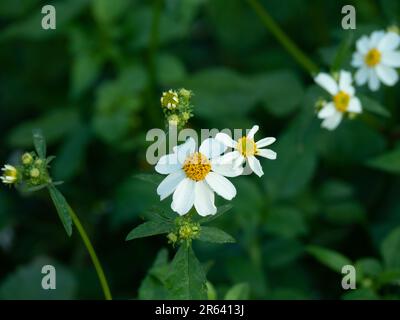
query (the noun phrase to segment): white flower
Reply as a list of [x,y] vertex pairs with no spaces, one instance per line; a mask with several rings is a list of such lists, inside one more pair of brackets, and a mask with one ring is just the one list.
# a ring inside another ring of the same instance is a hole
[[325,104],[318,114],[319,119],[324,119],[321,126],[329,130],[334,130],[340,123],[343,117],[343,114],[347,112],[352,113],[362,113],[362,108],[360,100],[355,95],[355,90],[352,84],[352,77],[349,71],[340,71],[338,82],[333,79],[333,77],[325,73],[319,73],[315,78],[315,82],[327,91],[332,97],[332,101]]
[[3,175],[0,177],[1,181],[5,184],[12,184],[16,182],[18,177],[18,173],[16,168],[10,165],[6,164],[1,170],[3,171]]
[[174,148],[173,153],[161,157],[156,165],[155,170],[159,173],[168,175],[160,184],[157,189],[157,193],[162,201],[173,193],[173,201],[170,207],[180,215],[184,215],[194,206],[199,215],[204,216],[215,214],[217,210],[214,204],[214,192],[226,199],[230,200],[236,196],[236,190],[234,186],[226,177],[233,177],[242,174],[242,168],[237,168],[219,163],[218,158],[226,149],[224,145],[214,139],[210,138],[204,140],[200,147],[198,152],[196,152],[196,144],[193,138],[189,138],[185,143]]
[[277,140],[272,137],[268,137],[255,142],[253,137],[259,128],[256,124],[249,132],[247,136],[242,137],[235,142],[230,136],[224,133],[219,133],[216,135],[216,139],[221,142],[227,147],[235,149],[234,151],[228,153],[221,157],[220,161],[223,163],[233,162],[235,167],[242,165],[243,163],[247,161],[251,169],[260,177],[264,174],[260,162],[255,156],[259,156],[274,160],[277,156],[275,152],[269,149],[260,149],[272,144]]
[[362,36],[356,43],[357,51],[353,54],[352,63],[353,67],[359,68],[355,74],[355,80],[358,85],[364,85],[367,81],[370,90],[375,91],[379,89],[380,85],[380,81],[388,86],[392,86],[397,82],[399,77],[395,68],[400,67],[400,51],[396,51],[400,44],[400,36],[394,32],[374,31],[370,37]]
[[172,90],[170,90],[166,92],[163,92],[161,99],[160,97],[161,105],[164,107],[171,110],[176,108],[179,102],[179,98],[177,92]]

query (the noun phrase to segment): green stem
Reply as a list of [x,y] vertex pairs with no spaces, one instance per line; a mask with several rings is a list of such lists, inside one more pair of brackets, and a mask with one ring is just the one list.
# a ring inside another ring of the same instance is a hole
[[280,43],[293,57],[304,69],[313,75],[318,72],[319,69],[316,64],[303,53],[300,49],[285,33],[274,20],[260,3],[256,0],[247,0],[269,31],[271,32]]
[[72,209],[73,208],[69,207],[70,214],[73,221],[81,237],[94,265],[96,271],[103,291],[106,300],[112,300],[112,296],[109,288],[108,283],[103,270],[100,262],[93,247],[89,238],[87,234],[78,217]]

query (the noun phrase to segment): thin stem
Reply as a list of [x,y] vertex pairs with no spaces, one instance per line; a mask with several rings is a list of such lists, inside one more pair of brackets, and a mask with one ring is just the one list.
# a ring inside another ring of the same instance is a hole
[[96,271],[103,291],[106,300],[112,300],[112,296],[109,287],[108,283],[103,270],[100,262],[93,247],[89,238],[87,234],[78,217],[72,209],[73,208],[69,207],[70,214],[73,221],[81,237],[94,265]]
[[312,60],[305,55],[300,49],[286,34],[279,26],[269,14],[264,7],[260,4],[258,0],[247,0],[269,31],[271,32],[280,43],[293,57],[302,67],[312,75],[318,72],[319,68],[314,64]]

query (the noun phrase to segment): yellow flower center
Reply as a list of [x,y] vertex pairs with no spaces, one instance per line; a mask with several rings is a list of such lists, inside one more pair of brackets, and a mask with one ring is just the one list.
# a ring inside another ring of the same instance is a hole
[[337,110],[341,112],[346,112],[349,104],[350,98],[350,96],[346,93],[342,91],[339,91],[333,98],[334,103]]
[[211,170],[211,166],[210,162],[207,158],[206,156],[199,152],[196,152],[187,157],[184,163],[183,168],[184,171],[187,177],[195,181],[199,181],[204,180],[207,175]]
[[380,51],[375,48],[374,48],[370,50],[369,51],[365,56],[364,59],[366,64],[370,67],[374,67],[375,66],[379,63],[381,59],[381,55]]
[[257,153],[257,149],[256,145],[253,139],[250,139],[245,136],[238,140],[238,151],[245,157],[251,156]]

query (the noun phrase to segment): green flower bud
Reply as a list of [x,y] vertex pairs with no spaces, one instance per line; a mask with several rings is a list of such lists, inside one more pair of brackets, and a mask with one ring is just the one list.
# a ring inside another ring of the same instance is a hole
[[24,153],[21,158],[21,160],[23,164],[24,165],[28,165],[32,163],[33,161],[33,155],[32,157],[31,153]]
[[179,91],[179,93],[181,96],[187,100],[189,100],[191,98],[192,94],[193,93],[189,90],[182,88]]
[[33,178],[38,178],[40,175],[40,170],[37,168],[32,168],[30,171],[30,176]]

